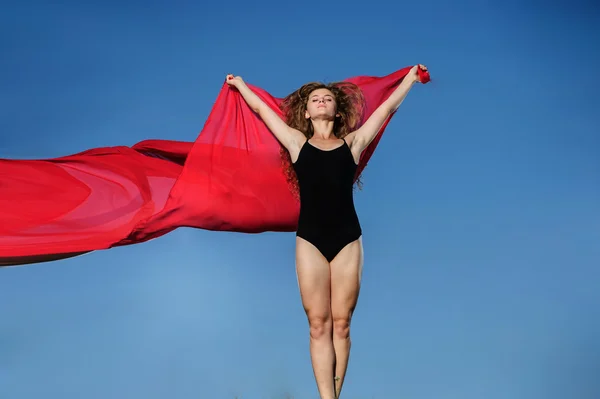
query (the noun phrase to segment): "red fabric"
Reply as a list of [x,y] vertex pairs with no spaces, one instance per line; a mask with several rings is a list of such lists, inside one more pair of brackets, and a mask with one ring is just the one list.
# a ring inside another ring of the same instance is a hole
[[[36,160],[0,160],[0,265],[14,265],[60,259],[91,251],[132,244],[155,238],[183,226],[211,230],[257,233],[268,231],[295,231],[299,205],[290,192],[283,173],[279,142],[247,105],[239,93],[224,83],[213,108],[197,140],[193,143],[164,140],[147,140],[130,147],[123,146],[92,149],[81,153],[54,159]],[[365,119],[391,94],[412,67],[407,67],[383,77],[362,76],[346,79],[360,86],[366,100]],[[376,138],[364,152],[359,165],[359,171],[363,170],[373,153],[389,120],[390,116]],[[282,116],[278,106],[282,100],[257,87],[249,87]],[[429,73],[419,70],[423,84],[429,81]]]

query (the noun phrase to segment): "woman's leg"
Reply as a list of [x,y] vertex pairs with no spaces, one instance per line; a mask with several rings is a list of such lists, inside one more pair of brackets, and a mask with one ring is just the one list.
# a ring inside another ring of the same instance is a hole
[[335,399],[333,380],[335,362],[335,355],[332,338],[332,322],[330,296],[330,270],[329,263],[313,245],[298,236],[296,242],[296,268],[302,303],[308,319],[310,332],[310,352],[314,374],[321,399]]
[[333,259],[330,265],[331,273],[331,303],[333,326],[333,341],[336,361],[335,372],[336,399],[340,395],[347,368],[351,344],[350,333],[350,323],[359,295],[363,264],[363,251],[362,238],[349,244]]

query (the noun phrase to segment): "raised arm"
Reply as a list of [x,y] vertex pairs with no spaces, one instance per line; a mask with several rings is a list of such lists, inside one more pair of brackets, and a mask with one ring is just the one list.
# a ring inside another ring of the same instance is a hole
[[420,82],[418,75],[418,69],[427,70],[425,66],[420,64],[413,67],[389,98],[385,101],[376,109],[362,126],[350,135],[353,136],[352,141],[352,151],[358,156],[373,140],[389,116],[396,111],[405,98],[412,87],[415,83]]
[[246,102],[253,111],[256,112],[281,144],[292,154],[299,151],[299,149],[306,139],[303,133],[290,127],[261,99],[247,86],[240,76],[227,75],[226,82],[230,85],[236,87]]

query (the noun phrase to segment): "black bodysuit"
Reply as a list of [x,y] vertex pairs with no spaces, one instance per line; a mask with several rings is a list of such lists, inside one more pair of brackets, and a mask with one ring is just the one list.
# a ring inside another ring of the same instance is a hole
[[321,150],[306,141],[300,150],[297,161],[293,165],[298,179],[301,205],[296,235],[306,240],[315,246],[329,262],[349,243],[359,238],[362,234],[361,227],[355,209],[353,199],[353,184],[357,166],[348,145],[345,140],[342,145],[331,150]]

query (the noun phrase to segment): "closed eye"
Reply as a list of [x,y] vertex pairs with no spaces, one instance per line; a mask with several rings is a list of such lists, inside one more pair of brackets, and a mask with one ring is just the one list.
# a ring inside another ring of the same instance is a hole
[[[328,96],[324,98],[324,100],[332,102],[333,100],[333,98],[329,96]],[[319,100],[319,98],[315,97],[313,97],[312,100],[312,102],[315,102]]]

